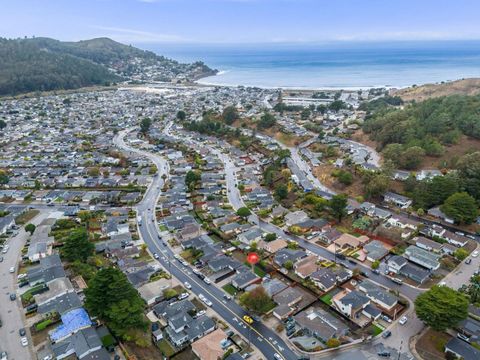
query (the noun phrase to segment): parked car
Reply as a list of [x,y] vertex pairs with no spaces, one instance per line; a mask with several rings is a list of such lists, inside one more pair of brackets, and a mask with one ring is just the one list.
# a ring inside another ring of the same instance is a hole
[[205,283],[209,285],[210,283],[211,285],[211,280],[207,277],[206,276],[203,280]]
[[407,323],[408,319],[406,316],[403,316],[399,321],[400,325],[403,325]]
[[0,353],[0,360],[8,360],[7,352],[4,351]]
[[377,355],[381,357],[390,357],[391,355],[391,353],[387,351],[380,351],[376,353],[378,354]]
[[229,300],[231,300],[231,296],[226,294],[223,295],[224,299]]
[[471,258],[467,258],[465,262],[466,265],[467,263],[467,265],[471,263],[472,259]]
[[187,298],[189,297],[189,293],[187,292],[185,292],[183,293],[178,296],[178,300],[182,300]]
[[15,271],[15,267],[10,267],[9,271],[10,273],[14,273]]
[[22,337],[21,340],[21,345],[24,347],[28,346],[28,341],[27,337]]
[[159,259],[159,255],[156,253],[153,254],[154,258],[158,260]]
[[391,336],[392,335],[391,331],[387,330],[388,331],[384,331],[382,334],[382,337],[386,339],[387,338]]
[[22,329],[19,329],[19,334],[21,337],[26,335],[26,332],[24,328],[20,328]]
[[15,293],[11,293],[9,296],[11,301],[15,301],[16,299],[16,294]]
[[383,320],[389,323],[393,322],[392,321],[392,319],[386,315],[383,315],[382,318]]
[[2,257],[0,257],[0,262],[3,262],[4,258]]
[[472,254],[471,256],[475,258],[478,257],[479,253],[476,249]]
[[192,287],[190,283],[188,282],[184,282],[184,285],[186,289],[191,289]]
[[458,338],[468,343],[470,343],[470,338],[463,334],[459,333],[457,333],[457,338]]

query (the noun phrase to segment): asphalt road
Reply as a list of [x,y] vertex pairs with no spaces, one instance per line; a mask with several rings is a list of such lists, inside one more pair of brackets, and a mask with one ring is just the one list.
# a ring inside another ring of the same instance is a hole
[[274,353],[278,353],[284,360],[293,360],[299,358],[272,329],[268,328],[260,322],[255,322],[250,326],[241,319],[246,313],[241,307],[232,300],[228,301],[223,298],[224,292],[214,285],[208,285],[193,273],[189,266],[185,267],[174,258],[174,254],[170,248],[164,245],[160,239],[156,222],[153,221],[156,202],[160,194],[163,183],[161,176],[165,173],[168,177],[168,164],[162,157],[127,146],[123,140],[123,138],[127,131],[123,131],[115,138],[114,143],[124,151],[131,151],[146,156],[156,164],[160,174],[155,177],[143,199],[137,206],[137,211],[142,220],[142,225],[138,227],[142,237],[151,252],[160,255],[159,261],[161,265],[183,284],[187,280],[192,286],[191,290],[195,295],[204,294],[212,303],[212,309],[226,322],[260,351],[266,359],[274,359]]
[[[9,297],[11,293],[16,293],[17,287],[17,273],[19,257],[23,246],[29,235],[24,231],[24,227],[21,227],[17,235],[7,241],[10,250],[5,254],[0,254],[4,260],[0,264],[0,282],[1,286],[0,297],[0,318],[2,321],[2,327],[0,327],[0,350],[7,352],[8,360],[18,360],[35,359],[31,349],[31,339],[27,331],[27,336],[29,340],[29,344],[26,348],[22,346],[20,340],[19,329],[24,327],[23,309],[18,296],[15,301],[11,301]],[[41,213],[30,222],[36,225],[42,221],[47,215],[46,213]],[[15,273],[10,273],[9,268],[15,267]]]

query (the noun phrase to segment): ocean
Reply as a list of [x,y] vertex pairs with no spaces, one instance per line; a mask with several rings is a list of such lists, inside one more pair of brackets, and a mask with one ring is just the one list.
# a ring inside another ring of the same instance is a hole
[[239,85],[272,88],[339,89],[353,89],[375,87],[401,87],[461,79],[471,77],[480,77],[480,41],[449,41],[431,42],[362,43],[338,43],[307,45],[268,44],[262,45],[230,45],[140,44],[138,46],[182,62],[203,61],[209,66],[219,70],[219,75],[199,79],[199,83],[206,84],[235,86]]

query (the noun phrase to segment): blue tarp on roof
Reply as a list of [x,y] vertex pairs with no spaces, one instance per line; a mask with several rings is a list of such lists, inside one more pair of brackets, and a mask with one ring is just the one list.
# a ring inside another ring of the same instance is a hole
[[92,323],[90,319],[88,314],[84,308],[80,308],[69,311],[61,316],[62,324],[55,329],[50,332],[50,337],[52,342],[55,342],[64,338],[84,328],[89,327]]

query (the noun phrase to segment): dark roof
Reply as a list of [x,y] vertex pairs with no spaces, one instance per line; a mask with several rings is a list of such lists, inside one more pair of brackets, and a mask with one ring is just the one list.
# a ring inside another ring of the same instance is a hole
[[445,351],[450,351],[460,356],[465,360],[476,360],[480,359],[480,351],[475,348],[467,343],[457,338],[453,338],[449,340],[445,346]]

